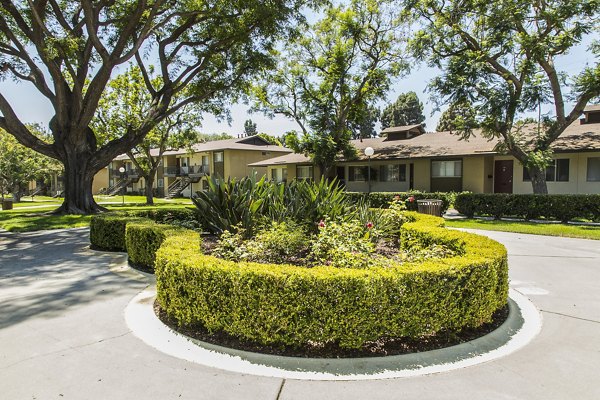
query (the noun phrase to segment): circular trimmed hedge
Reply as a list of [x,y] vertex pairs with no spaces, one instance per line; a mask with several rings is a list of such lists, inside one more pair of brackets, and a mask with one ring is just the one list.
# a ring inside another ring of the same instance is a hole
[[[443,228],[443,219],[414,213],[407,213],[410,221],[401,227],[402,245],[407,250],[441,244],[454,250],[457,256],[418,263],[404,263],[391,268],[346,269],[324,266],[309,268],[297,266],[228,261],[199,253],[199,234],[185,229],[175,230],[148,222],[148,230],[168,229],[169,235],[151,235],[159,238],[160,245],[146,246],[155,258],[158,302],[163,310],[181,326],[200,326],[212,331],[221,331],[240,338],[264,344],[301,346],[310,343],[336,342],[343,348],[357,348],[367,342],[382,338],[399,337],[415,339],[444,330],[460,330],[490,322],[495,311],[506,305],[508,294],[508,276],[507,255],[504,246],[486,237]],[[142,237],[143,226],[138,220],[131,231]]]

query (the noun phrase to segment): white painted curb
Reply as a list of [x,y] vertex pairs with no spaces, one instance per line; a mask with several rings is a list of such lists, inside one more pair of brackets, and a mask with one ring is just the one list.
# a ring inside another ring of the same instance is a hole
[[[474,345],[470,351],[461,355],[457,361],[426,365],[411,365],[407,368],[402,366],[401,359],[412,355],[402,355],[385,357],[354,359],[307,359],[262,355],[262,359],[290,360],[294,367],[289,369],[252,362],[238,355],[224,353],[202,347],[200,343],[172,330],[161,322],[155,314],[153,307],[156,294],[155,287],[151,287],[138,294],[128,305],[125,310],[125,319],[133,334],[150,346],[168,355],[206,366],[238,373],[289,379],[338,381],[351,380],[369,380],[412,377],[444,372],[477,365],[495,360],[513,353],[526,345],[540,332],[542,323],[541,315],[531,301],[515,290],[510,289],[509,294],[518,307],[523,323],[509,338],[505,343],[498,343],[498,347],[486,352],[479,351]],[[335,363],[360,364],[368,370],[368,363],[376,364],[385,361],[385,365],[394,365],[397,359],[398,369],[392,367],[384,370],[378,370],[373,373],[341,374],[311,370],[302,370],[303,360],[309,360],[313,363],[321,363],[326,366]],[[428,360],[445,359],[444,353],[456,352],[457,345],[449,348],[418,353],[419,359]],[[240,351],[239,354],[250,354]]]

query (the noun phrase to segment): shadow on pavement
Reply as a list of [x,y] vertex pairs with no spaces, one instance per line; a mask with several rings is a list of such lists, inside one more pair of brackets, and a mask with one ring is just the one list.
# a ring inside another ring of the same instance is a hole
[[74,309],[84,304],[104,298],[113,298],[120,295],[132,295],[146,286],[145,282],[125,278],[109,271],[110,264],[126,262],[126,254],[93,251],[89,249],[89,229],[75,229],[73,230],[48,231],[19,234],[0,231],[0,310],[0,329],[14,325],[35,316],[54,317],[64,314],[66,309]]

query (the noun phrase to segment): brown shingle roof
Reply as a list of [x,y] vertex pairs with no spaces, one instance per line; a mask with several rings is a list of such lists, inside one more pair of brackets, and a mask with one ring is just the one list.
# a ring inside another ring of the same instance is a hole
[[[264,151],[273,151],[285,153],[291,153],[292,150],[280,146],[272,145],[261,145],[240,143],[249,138],[237,138],[235,139],[220,140],[194,144],[192,147],[194,153],[223,150],[241,150]],[[165,153],[165,155],[180,155],[188,153],[187,149],[180,149],[171,151]]]
[[[368,159],[364,154],[364,149],[371,146],[375,152],[371,159],[376,161],[396,159],[407,159],[456,156],[465,156],[481,154],[498,154],[496,147],[499,142],[498,138],[489,140],[481,136],[481,130],[475,130],[473,135],[468,139],[463,140],[457,135],[445,132],[426,133],[409,139],[388,141],[382,137],[351,141],[357,149],[357,159],[352,161],[364,161]],[[600,124],[580,124],[576,120],[550,147],[557,152],[600,151]],[[284,165],[310,162],[309,158],[301,154],[289,154],[250,165],[253,166]],[[537,124],[532,124],[524,128],[522,132],[525,137],[531,137],[537,131]]]
[[[273,145],[263,145],[243,143],[251,138],[246,137],[244,138],[238,138],[222,140],[211,141],[203,143],[199,143],[192,145],[192,148],[194,153],[224,150],[238,150],[261,151],[266,151],[282,153],[292,153],[292,150],[284,147]],[[189,154],[188,149],[184,148],[176,149],[164,151],[164,156],[173,155],[180,155]],[[116,157],[115,160],[125,160],[129,158],[125,153]],[[151,149],[151,156],[158,156],[158,149]]]
[[585,113],[587,112],[591,112],[600,111],[600,104],[596,105],[589,105],[585,107],[584,112]]
[[389,127],[383,130],[382,129],[381,135],[383,136],[390,133],[394,133],[407,132],[413,130],[417,130],[422,133],[425,133],[425,129],[423,128],[422,124],[415,124],[413,125],[399,126]]

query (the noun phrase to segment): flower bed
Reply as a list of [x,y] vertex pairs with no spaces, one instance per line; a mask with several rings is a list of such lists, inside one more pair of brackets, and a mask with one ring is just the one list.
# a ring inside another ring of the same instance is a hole
[[[131,260],[156,270],[158,303],[163,313],[178,326],[188,329],[200,328],[209,332],[217,332],[261,345],[289,346],[296,347],[334,344],[340,348],[355,349],[374,341],[397,338],[416,340],[441,332],[456,332],[489,323],[495,313],[507,304],[508,272],[506,250],[498,243],[481,236],[445,229],[441,218],[403,211],[393,204],[375,224],[366,210],[358,210],[353,221],[361,221],[359,230],[343,218],[333,222],[326,218],[316,224],[278,230],[287,224],[300,224],[302,215],[288,221],[274,221],[271,228],[262,230],[250,225],[255,231],[245,239],[258,247],[250,252],[248,246],[239,254],[235,251],[248,243],[231,242],[232,259],[224,259],[199,251],[200,234],[187,229],[161,224],[140,217],[106,215],[94,217],[91,235],[92,244],[99,248],[108,243],[112,249],[125,245]],[[387,220],[387,237],[400,237],[398,251],[417,254],[437,247],[448,250],[443,257],[386,258],[374,253],[369,241],[374,230]],[[310,263],[289,264],[302,247],[301,232],[311,231]],[[246,229],[241,225],[235,234],[225,230],[220,237],[232,237]],[[231,218],[231,221],[260,221],[261,216],[250,218]],[[344,200],[334,201],[344,207]]]
[[229,261],[198,253],[196,240],[174,236],[166,238],[156,255],[156,268],[158,303],[165,313],[181,326],[201,326],[210,331],[219,331],[257,343],[301,346],[311,343],[336,343],[345,348],[357,348],[366,342],[385,337],[419,338],[443,330],[459,330],[470,327],[477,327],[491,320],[493,313],[505,305],[507,300],[508,276],[506,252],[502,245],[489,239],[466,233],[441,228],[442,220],[435,219],[437,227],[428,223],[419,215],[409,214],[414,221],[403,225],[402,234],[408,246],[420,246],[430,243],[450,244],[464,250],[464,255],[416,263],[407,263],[390,268],[377,267],[364,269],[321,266],[310,268],[288,265]]

